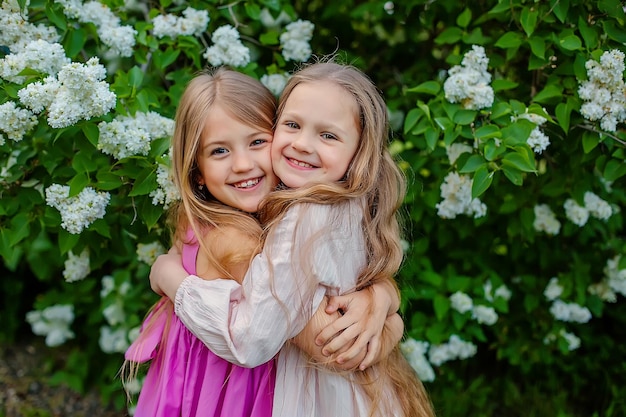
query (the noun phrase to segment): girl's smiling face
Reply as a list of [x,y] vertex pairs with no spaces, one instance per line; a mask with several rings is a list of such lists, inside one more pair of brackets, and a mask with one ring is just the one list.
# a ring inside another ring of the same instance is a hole
[[357,150],[360,138],[360,130],[358,120],[358,106],[353,96],[341,86],[329,81],[320,81],[312,83],[306,82],[297,85],[291,92],[277,121],[271,151],[274,172],[287,187],[295,188],[314,183],[328,183],[335,182],[343,178]]
[[256,212],[261,201],[275,188],[277,180],[272,170],[270,151],[272,139],[272,132],[249,126],[234,118],[219,105],[213,105],[206,120],[197,160],[201,176],[198,180],[199,184],[205,185],[213,197],[225,204],[247,212]]

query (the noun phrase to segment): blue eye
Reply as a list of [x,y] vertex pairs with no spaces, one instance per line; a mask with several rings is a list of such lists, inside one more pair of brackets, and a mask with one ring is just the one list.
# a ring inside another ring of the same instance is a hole
[[285,121],[285,126],[295,129],[299,128],[299,126],[296,122],[288,121],[286,123]]
[[228,153],[228,150],[225,148],[219,147],[221,148],[217,148],[211,151],[210,155],[218,155]]

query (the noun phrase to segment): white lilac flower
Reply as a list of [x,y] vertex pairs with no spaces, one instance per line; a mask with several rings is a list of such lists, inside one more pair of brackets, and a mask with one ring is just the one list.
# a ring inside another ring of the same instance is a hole
[[158,188],[150,192],[149,195],[152,199],[152,204],[157,205],[161,204],[165,209],[169,208],[171,204],[180,199],[180,194],[171,177],[169,168],[167,165],[159,164],[157,168],[157,180]]
[[207,29],[208,24],[210,20],[207,10],[197,10],[189,7],[183,11],[184,18],[171,14],[159,15],[154,18],[152,23],[154,27],[153,32],[155,37],[162,38],[167,36],[173,39],[179,36],[201,36]]
[[20,108],[12,101],[8,101],[0,105],[0,131],[4,132],[7,138],[17,142],[22,140],[25,135],[37,125],[38,121],[36,116],[29,110]]
[[604,269],[605,277],[608,285],[611,289],[617,293],[622,294],[622,296],[626,296],[626,269],[619,269],[619,264],[621,257],[620,255],[608,260]]
[[442,201],[435,205],[438,210],[437,215],[445,219],[454,219],[458,215],[462,214],[467,215],[472,215],[475,218],[486,216],[487,206],[477,198],[471,199],[472,180],[468,175],[460,175],[455,172],[449,172],[440,186]]
[[69,327],[74,322],[74,313],[72,305],[54,305],[45,308],[41,311],[34,310],[26,313],[26,320],[31,326],[33,333],[37,335],[46,337],[45,342],[48,347],[55,347],[63,344],[66,340],[74,338],[74,334]]
[[121,328],[115,329],[115,330],[108,326],[104,326],[100,328],[100,332],[99,345],[102,351],[106,353],[124,353],[129,346],[126,329]]
[[214,44],[208,48],[202,56],[209,61],[212,66],[228,65],[236,67],[245,67],[250,61],[250,50],[242,44],[239,33],[235,28],[229,25],[225,25],[216,29],[213,33],[211,39]]
[[453,66],[448,72],[449,77],[444,81],[444,91],[446,100],[453,103],[461,103],[464,108],[476,110],[491,107],[494,100],[494,91],[490,85],[491,79],[491,75],[487,70],[489,61],[482,46],[473,45],[471,50],[465,54],[461,64]]
[[115,288],[115,282],[114,277],[110,275],[105,275],[107,276],[103,276],[101,280],[101,284],[102,288],[100,292],[100,298],[104,298],[111,293],[112,293]]
[[283,90],[289,78],[290,78],[290,74],[286,73],[281,74],[265,74],[260,78],[261,83],[267,87],[275,96],[279,96]]
[[462,292],[458,291],[449,297],[451,303],[451,307],[455,310],[462,314],[472,310],[473,306],[473,302],[470,296]]
[[113,156],[118,160],[127,157],[137,155],[148,155],[152,141],[158,138],[170,137],[173,133],[174,125],[174,121],[164,117],[154,112],[145,113],[139,112],[132,116],[126,116],[122,115],[118,116],[110,122],[102,122],[98,125],[100,132],[99,142],[97,146],[102,152]]
[[589,285],[588,290],[590,294],[598,296],[602,300],[606,302],[613,303],[617,302],[617,295],[609,285],[606,279],[599,282]]
[[571,351],[575,350],[579,348],[581,344],[581,340],[575,334],[567,332],[563,329],[559,332],[560,336],[564,338],[568,345],[568,350]]
[[2,1],[0,7],[0,26],[3,30],[0,30],[0,45],[4,45],[10,49],[11,53],[18,53],[24,49],[31,41],[39,40],[43,40],[50,43],[58,42],[61,38],[55,29],[55,27],[42,24],[34,25],[28,21],[28,14],[22,11],[16,1]]
[[280,35],[280,43],[282,51],[282,54],[286,61],[297,61],[304,62],[308,60],[311,55],[312,51],[309,43],[313,36],[314,24],[309,21],[303,20],[298,20],[291,23],[286,26],[286,31]]
[[277,28],[284,24],[289,23],[291,20],[290,16],[283,10],[281,10],[278,16],[274,17],[268,8],[263,8],[260,13],[259,20],[262,24],[264,26],[268,28]]
[[452,335],[447,343],[431,346],[429,350],[429,360],[433,365],[438,366],[448,361],[459,359],[466,359],[475,355],[477,351],[477,347],[473,343],[464,341],[456,335]]
[[23,83],[28,77],[17,75],[21,72],[26,69],[34,70],[49,75],[56,75],[64,65],[72,61],[66,55],[62,45],[58,43],[52,43],[39,39],[28,43],[21,52],[11,53],[0,59],[0,77],[5,79],[14,83]]
[[573,303],[567,303],[561,300],[557,299],[553,303],[549,310],[555,319],[566,322],[587,323],[592,317],[591,313],[586,307]]
[[154,242],[146,244],[138,243],[136,252],[139,261],[143,262],[149,265],[152,265],[158,256],[165,253],[166,251],[165,247],[158,241],[154,241]]
[[58,92],[61,88],[61,84],[55,76],[48,76],[42,81],[31,83],[18,91],[18,96],[22,104],[27,107],[35,113],[38,114],[50,106],[54,101]]
[[77,20],[82,23],[92,23],[96,28],[97,33],[103,44],[109,47],[111,52],[121,57],[127,57],[131,56],[136,42],[135,38],[137,31],[130,26],[121,26],[119,17],[115,15],[107,5],[97,1],[89,1],[83,4],[81,0],[60,0],[57,2],[62,5],[65,15],[69,17]]
[[536,125],[535,129],[532,130],[527,140],[527,144],[532,148],[535,153],[540,154],[550,145],[550,141],[548,136],[544,134],[544,133],[540,128],[547,120],[546,118],[540,115],[533,113],[529,113],[527,108],[525,113],[512,117],[510,120],[515,121],[519,119],[524,119],[528,120]]
[[86,187],[77,195],[69,197],[70,187],[57,184],[53,184],[45,190],[46,204],[56,209],[60,212],[62,221],[61,226],[69,232],[73,234],[80,234],[83,229],[87,227],[96,220],[104,216],[106,207],[110,199],[110,194],[105,192],[96,192],[92,187]]
[[498,319],[498,315],[493,307],[485,306],[481,305],[477,305],[472,308],[472,319],[476,320],[478,323],[483,324],[490,326],[496,323]]
[[575,224],[580,227],[584,226],[587,222],[589,217],[590,212],[584,207],[579,205],[575,200],[571,199],[567,199],[564,204],[564,208],[566,217]]
[[70,283],[82,280],[88,276],[91,271],[90,266],[89,250],[86,247],[78,256],[74,255],[72,251],[69,251],[67,260],[65,261],[63,274],[65,281]]
[[499,297],[504,299],[505,300],[510,300],[512,293],[508,287],[504,285],[502,285],[496,289],[495,293],[495,297]]
[[534,229],[539,232],[544,232],[551,235],[556,235],[559,233],[561,226],[560,222],[557,220],[555,215],[548,205],[544,204],[539,204],[534,207],[534,211],[535,217],[533,224]]
[[118,299],[116,301],[109,305],[103,309],[103,315],[110,326],[115,326],[124,323],[126,319],[126,315],[125,315],[122,303]]
[[411,366],[415,371],[421,381],[432,382],[435,378],[435,374],[431,366],[426,357],[427,350],[429,345],[428,342],[418,341],[412,338],[409,338],[400,344],[400,349],[403,354]]
[[625,69],[624,60],[625,55],[622,51],[616,49],[603,52],[599,63],[594,60],[588,60],[585,65],[587,71],[588,79],[580,83],[578,91],[579,96],[584,102],[581,107],[580,112],[585,118],[593,122],[599,121],[601,129],[611,132],[617,131],[617,124],[626,120],[626,87],[623,77],[623,73]]
[[547,300],[551,301],[555,300],[561,296],[563,292],[563,287],[558,283],[558,278],[554,277],[550,279],[550,280],[543,293]]
[[454,143],[446,147],[446,153],[449,160],[450,165],[454,165],[459,156],[464,153],[473,153],[473,148],[466,144],[458,143]]
[[597,218],[601,220],[606,220],[613,215],[611,205],[592,192],[589,191],[585,193],[584,198],[585,207],[593,217]]
[[58,128],[70,126],[81,120],[86,120],[106,114],[116,106],[116,95],[109,90],[109,84],[102,80],[106,77],[106,70],[99,62],[98,57],[93,57],[84,64],[80,63],[71,63],[63,67],[58,75],[58,81],[62,84],[48,110],[48,122],[51,127]]

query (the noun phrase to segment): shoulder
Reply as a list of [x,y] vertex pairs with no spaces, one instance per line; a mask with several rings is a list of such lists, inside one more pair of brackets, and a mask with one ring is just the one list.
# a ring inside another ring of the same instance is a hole
[[295,224],[302,228],[317,230],[325,229],[336,230],[352,229],[356,227],[361,227],[361,223],[363,216],[363,207],[360,200],[351,199],[343,202],[333,204],[303,203],[296,204],[289,209],[285,216],[285,221],[291,224]]

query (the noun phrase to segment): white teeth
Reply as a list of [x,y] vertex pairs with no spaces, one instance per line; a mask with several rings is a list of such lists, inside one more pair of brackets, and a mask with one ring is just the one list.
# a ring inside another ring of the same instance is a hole
[[260,179],[258,178],[254,179],[253,179],[245,181],[239,183],[233,184],[236,188],[249,188],[259,183]]
[[307,163],[293,159],[290,159],[291,162],[296,165],[307,168],[313,168],[313,166]]

